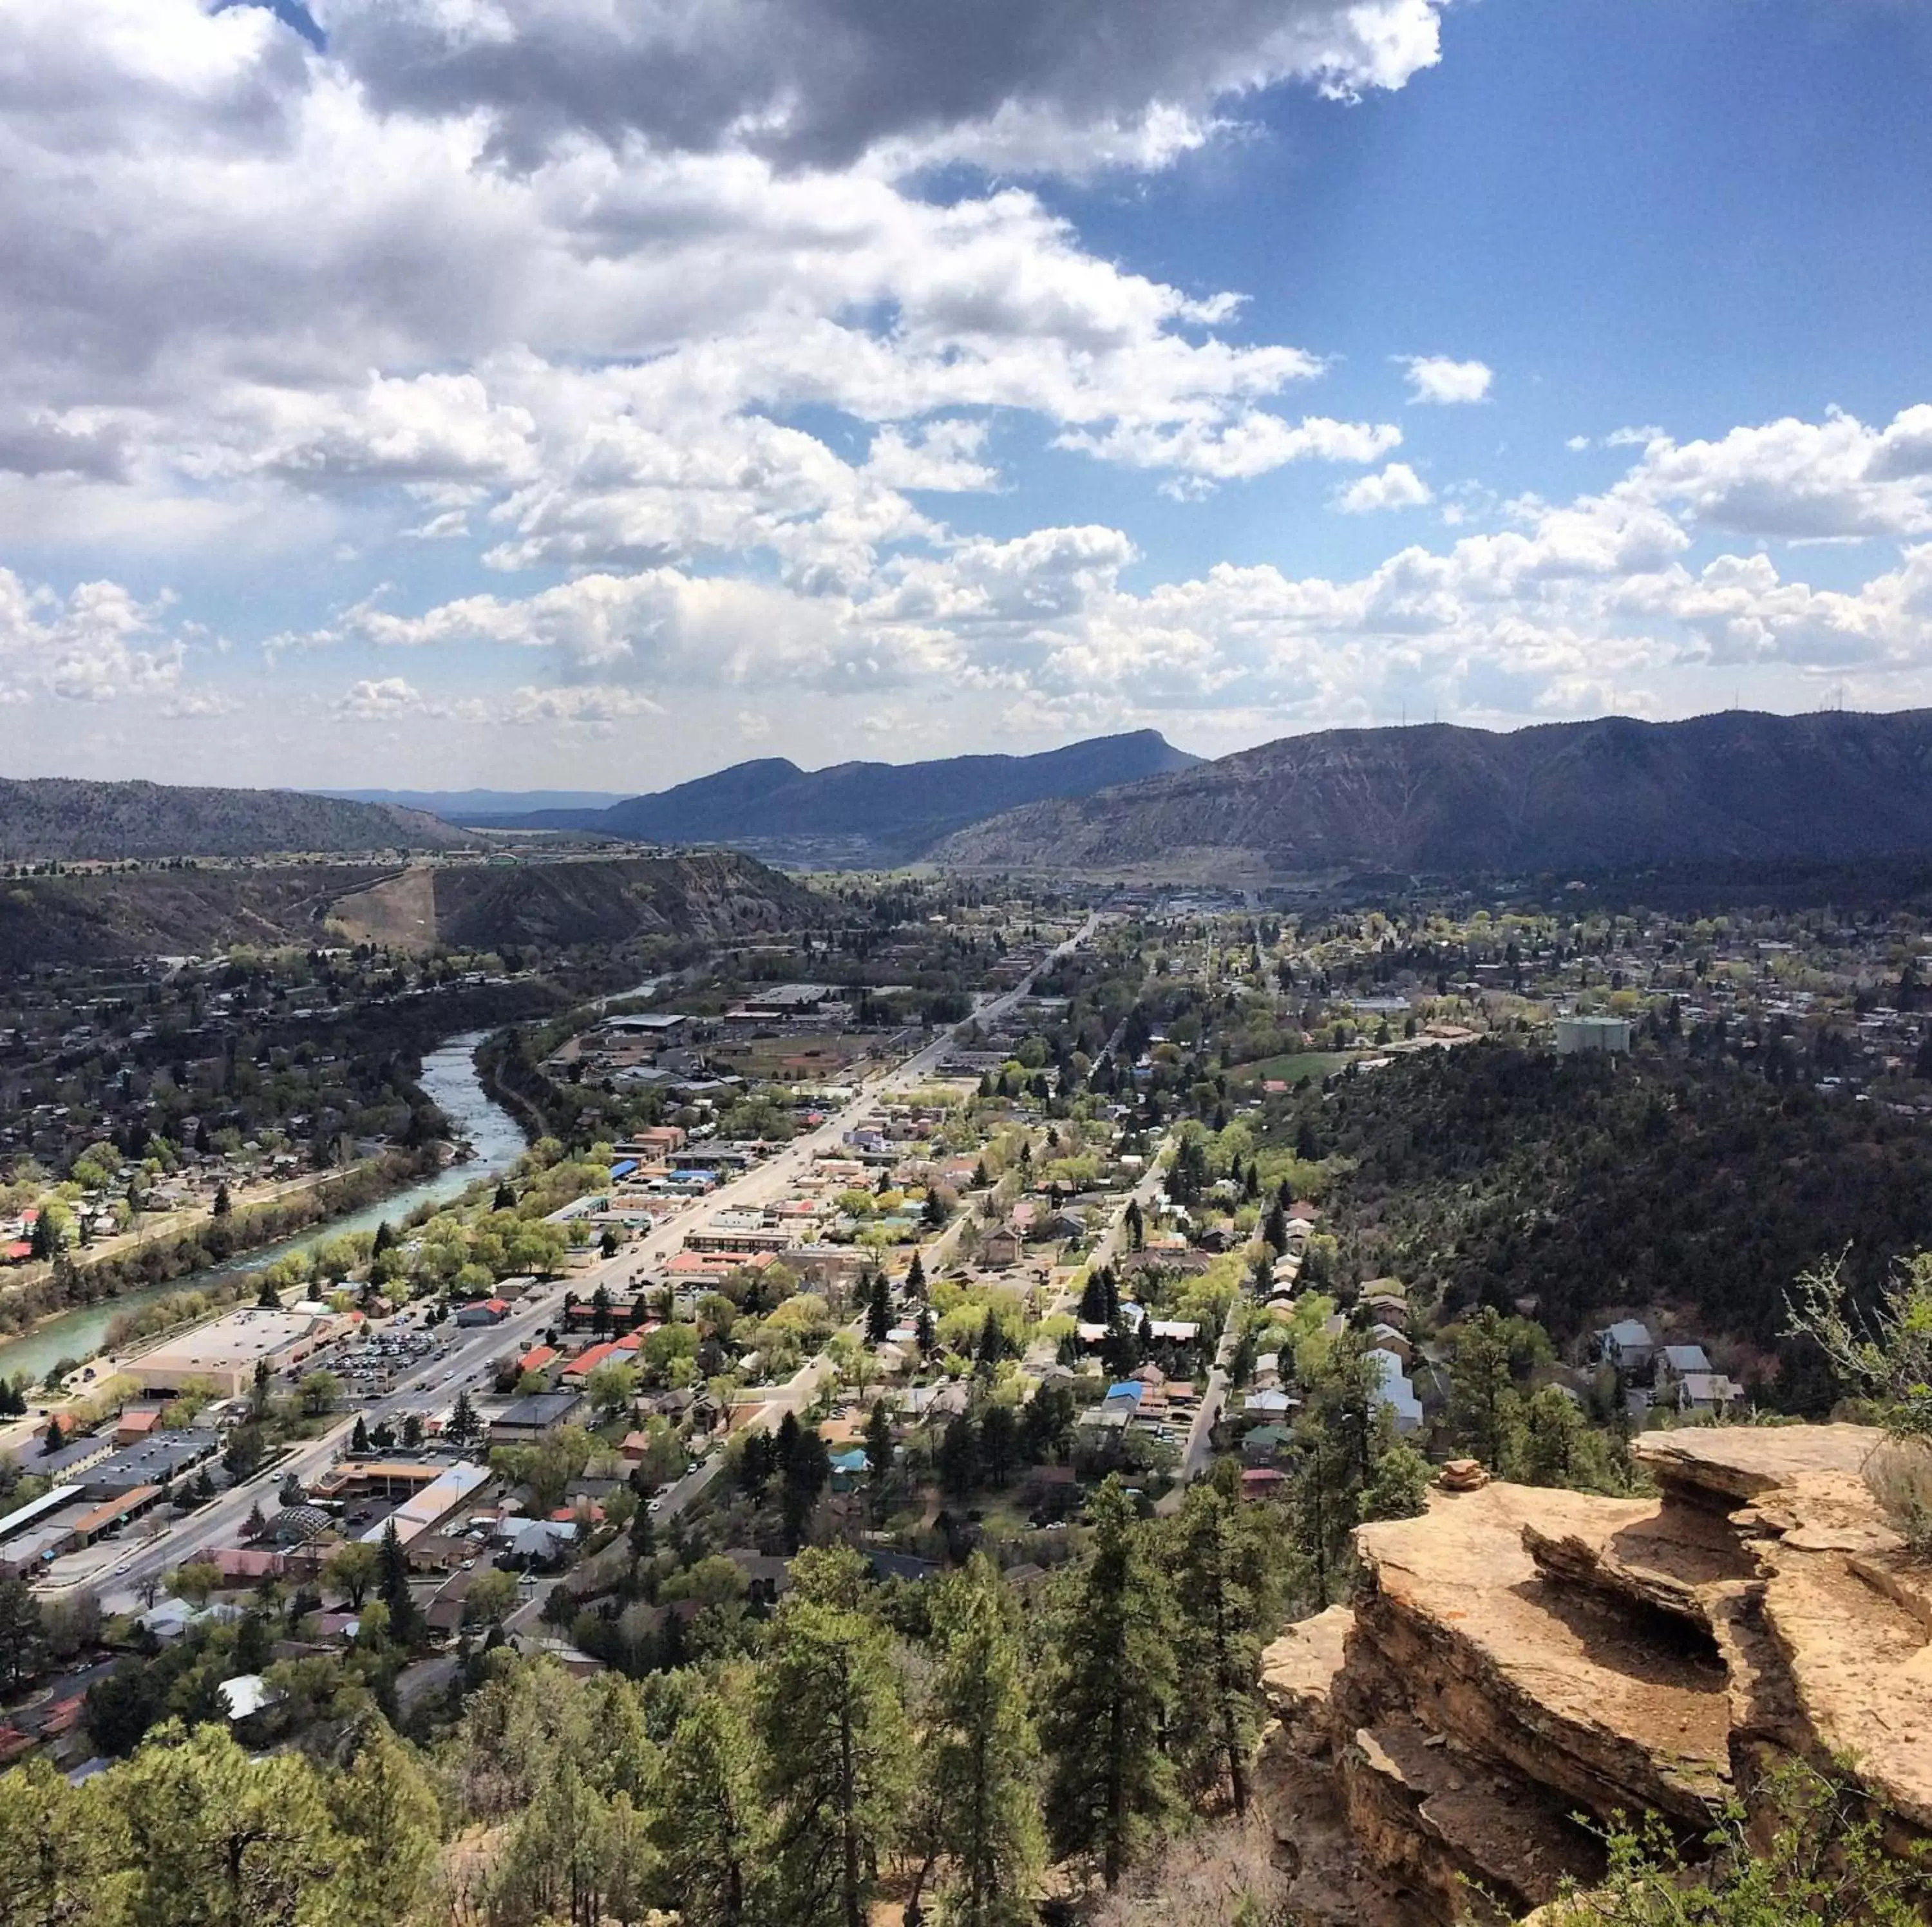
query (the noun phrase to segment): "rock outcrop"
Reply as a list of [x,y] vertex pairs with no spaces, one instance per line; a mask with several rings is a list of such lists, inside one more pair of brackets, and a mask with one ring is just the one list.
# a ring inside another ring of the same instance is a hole
[[1715,1802],[1750,1796],[1770,1764],[1794,1754],[1821,1766],[1852,1756],[1864,1793],[1906,1832],[1932,1832],[1932,1583],[1885,1519],[1862,1472],[1882,1437],[1868,1427],[1828,1426],[1683,1430],[1641,1438],[1634,1448],[1660,1496],[1625,1500],[1497,1482],[1432,1493],[1424,1517],[1363,1527],[1357,1536],[1362,1577],[1354,1601],[1292,1628],[1266,1653],[1263,1682],[1276,1717],[1264,1740],[1258,1783],[1282,1842],[1304,1861],[1333,1862],[1345,1835],[1389,1922],[1438,1922],[1487,1909],[1514,1916],[1547,1903],[1567,1874],[1588,1882],[1602,1869],[1596,1827],[1618,1814],[1659,1813],[1688,1838],[1701,1832]]

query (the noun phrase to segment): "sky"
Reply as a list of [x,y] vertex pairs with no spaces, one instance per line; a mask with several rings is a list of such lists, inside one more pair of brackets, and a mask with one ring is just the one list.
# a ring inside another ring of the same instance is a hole
[[1932,705],[1932,11],[1918,0],[6,0],[0,12],[0,705],[6,773],[326,787],[654,789],[750,756],[904,761],[1153,727],[1208,755],[1310,729],[1438,719],[1500,728],[1598,715]]

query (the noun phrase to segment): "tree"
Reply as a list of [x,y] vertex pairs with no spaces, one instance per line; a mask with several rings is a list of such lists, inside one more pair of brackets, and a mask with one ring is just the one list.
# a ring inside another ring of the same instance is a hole
[[869,1412],[865,1432],[865,1445],[872,1487],[875,1496],[882,1495],[892,1469],[894,1449],[893,1430],[891,1418],[883,1398],[874,1401]]
[[1133,1848],[1173,1810],[1174,1768],[1162,1743],[1176,1686],[1169,1595],[1149,1535],[1118,1475],[1105,1481],[1090,1502],[1094,1549],[1087,1566],[1065,1584],[1052,1613],[1038,1700],[1040,1733],[1048,1765],[1042,1805],[1056,1853],[1097,1854],[1107,1886],[1117,1886]]
[[147,1927],[298,1927],[319,1917],[316,1903],[341,1864],[344,1844],[323,1802],[316,1770],[298,1753],[278,1753],[252,1761],[224,1729],[205,1724],[190,1734],[170,1721],[128,1762],[116,1769],[109,1795],[130,1847],[120,1895],[126,1919]]
[[1177,1605],[1178,1727],[1174,1747],[1203,1789],[1227,1779],[1236,1815],[1245,1816],[1248,1803],[1248,1764],[1257,1736],[1261,1649],[1276,1616],[1268,1548],[1260,1523],[1265,1514],[1240,1502],[1236,1463],[1231,1459],[1216,1478],[1190,1488],[1175,1523],[1172,1568]]
[[221,1577],[220,1568],[211,1562],[189,1562],[177,1568],[171,1576],[171,1587],[176,1594],[197,1606],[204,1605],[210,1595],[220,1586]]
[[466,1388],[459,1391],[450,1417],[444,1428],[444,1436],[452,1443],[460,1447],[469,1445],[479,1436],[482,1426]]
[[922,1299],[926,1289],[927,1280],[921,1253],[915,1250],[905,1277],[904,1289],[908,1301],[916,1302]]
[[371,1449],[370,1434],[364,1417],[358,1414],[352,1430],[350,1444],[351,1454],[359,1456],[368,1454]]
[[780,1918],[802,1927],[866,1927],[880,1857],[892,1844],[901,1817],[910,1739],[885,1630],[868,1614],[795,1591],[778,1608],[758,1681],[756,1723],[764,1748]]
[[1145,1232],[1144,1215],[1137,1198],[1130,1197],[1125,1217],[1125,1227],[1130,1251],[1139,1251],[1145,1247]]
[[661,1856],[665,1893],[674,1902],[686,1927],[736,1927],[762,1915],[764,1859],[764,1808],[757,1783],[752,1745],[734,1692],[717,1689],[702,1694],[674,1728],[660,1773],[651,1834]]
[[217,1217],[224,1217],[230,1214],[233,1208],[229,1184],[224,1181],[218,1184],[212,1205],[212,1214]]
[[868,1343],[875,1346],[886,1343],[892,1325],[888,1284],[882,1271],[871,1273],[864,1288],[866,1310],[866,1336]]
[[922,1769],[932,1849],[947,1862],[947,1918],[964,1927],[999,1927],[1032,1918],[1028,1898],[1042,1870],[1045,1845],[1037,1808],[1038,1744],[1028,1711],[1026,1683],[1013,1604],[990,1560],[980,1553],[939,1587],[933,1607],[934,1640],[940,1655],[922,1720]]
[[398,1922],[412,1917],[434,1863],[440,1832],[440,1811],[432,1784],[416,1755],[380,1717],[372,1717],[361,1736],[354,1759],[346,1770],[328,1775],[325,1788],[328,1808],[346,1846],[332,1882],[334,1895],[349,1922]]
[[44,1648],[44,1630],[40,1606],[26,1581],[17,1576],[0,1579],[0,1668],[4,1670],[9,1691],[15,1691],[38,1672]]
[[318,1370],[306,1373],[298,1384],[298,1395],[302,1412],[309,1416],[321,1416],[331,1411],[339,1401],[342,1393],[342,1382],[335,1373],[326,1370]]
[[100,1918],[97,1904],[102,1877],[105,1832],[82,1808],[81,1797],[44,1757],[36,1754],[7,1773],[4,1799],[0,1799],[0,1919],[22,1927],[84,1927]]
[[464,1617],[476,1624],[490,1627],[501,1625],[516,1605],[518,1590],[517,1580],[512,1572],[494,1569],[478,1574],[464,1598]]
[[222,1456],[222,1463],[232,1481],[239,1483],[249,1478],[262,1466],[267,1447],[260,1428],[252,1423],[238,1426],[230,1433]]
[[350,1612],[360,1613],[368,1590],[379,1577],[380,1562],[376,1547],[358,1540],[345,1542],[323,1562],[321,1575],[326,1585],[346,1599]]
[[1018,1424],[1011,1406],[994,1402],[986,1407],[980,1422],[979,1445],[980,1460],[987,1482],[997,1490],[1006,1487],[1018,1460]]
[[379,1596],[388,1611],[391,1634],[398,1643],[406,1647],[413,1644],[420,1630],[420,1615],[409,1586],[407,1559],[392,1518],[386,1525],[379,1544],[376,1580]]
[[1522,1403],[1514,1388],[1508,1332],[1502,1316],[1492,1307],[1485,1306],[1464,1320],[1456,1332],[1447,1419],[1453,1433],[1490,1470],[1502,1475],[1513,1469]]
[[656,1549],[655,1523],[646,1495],[640,1493],[628,1526],[628,1544],[633,1560],[640,1561],[653,1557]]
[[922,1357],[929,1358],[937,1349],[938,1341],[936,1325],[930,1305],[921,1304],[915,1322],[915,1342]]
[[960,1412],[949,1421],[943,1433],[934,1460],[941,1487],[951,1496],[962,1499],[969,1496],[980,1481],[980,1469],[978,1429],[970,1413]]

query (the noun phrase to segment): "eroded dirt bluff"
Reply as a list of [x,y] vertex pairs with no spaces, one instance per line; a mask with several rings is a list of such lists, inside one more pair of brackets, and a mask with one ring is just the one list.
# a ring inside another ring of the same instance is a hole
[[1364,1527],[1358,1535],[1364,1574],[1355,1601],[1292,1628],[1264,1655],[1264,1687],[1275,1718],[1263,1740],[1257,1786],[1288,1859],[1310,1870],[1294,1897],[1309,1919],[1438,1923],[1484,1910],[1479,1893],[1507,1914],[1523,1914],[1552,1898],[1564,1873],[1588,1881],[1601,1871],[1597,1844],[1575,1817],[1653,1810],[1694,1831],[1714,1799],[1751,1793],[1780,1757],[1796,1754],[1822,1766],[1852,1755],[1862,1787],[1907,1835],[1932,1831],[1932,1574],[1910,1560],[1862,1476],[1882,1435],[1864,1427],[1681,1430],[1640,1439],[1634,1448],[1661,1496],[1628,1501],[1500,1483],[1433,1495],[1426,1517]]

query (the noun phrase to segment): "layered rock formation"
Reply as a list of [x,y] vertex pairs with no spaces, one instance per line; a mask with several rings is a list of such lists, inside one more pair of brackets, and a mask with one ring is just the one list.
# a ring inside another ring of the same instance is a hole
[[1437,1923],[1484,1908],[1516,1915],[1549,1901],[1566,1874],[1588,1882],[1602,1869],[1592,1823],[1652,1811],[1694,1836],[1720,1800],[1750,1796],[1770,1763],[1793,1754],[1823,1766],[1852,1754],[1864,1790],[1906,1830],[1932,1829],[1932,1583],[1883,1517],[1862,1472],[1881,1436],[1862,1427],[1686,1430],[1645,1437],[1634,1448],[1660,1496],[1624,1500],[1501,1483],[1434,1495],[1426,1517],[1362,1528],[1357,1599],[1293,1628],[1267,1652],[1264,1682],[1276,1718],[1264,1743],[1258,1783],[1285,1849],[1303,1865],[1331,1868],[1352,1852],[1351,1877],[1296,1896],[1313,1917]]

